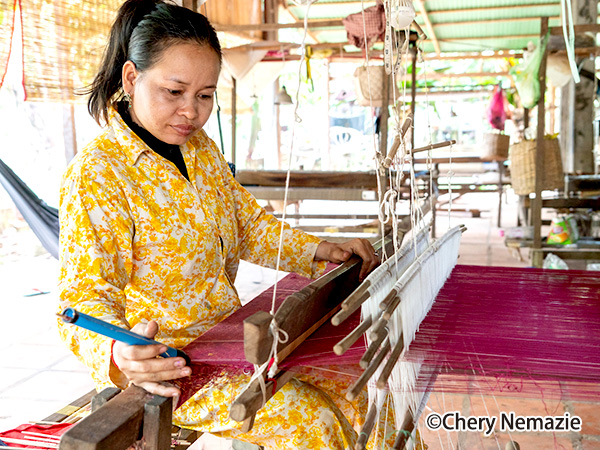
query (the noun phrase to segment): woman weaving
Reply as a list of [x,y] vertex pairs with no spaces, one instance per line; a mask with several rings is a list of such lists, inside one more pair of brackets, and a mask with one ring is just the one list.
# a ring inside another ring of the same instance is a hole
[[[260,208],[253,197],[236,182],[218,148],[202,129],[210,115],[221,64],[221,50],[215,31],[203,15],[160,1],[128,0],[118,12],[100,69],[89,91],[89,112],[105,129],[71,162],[62,181],[60,213],[61,235],[60,308],[70,307],[180,349],[240,307],[240,302],[233,284],[240,259],[274,268],[276,263],[281,223]],[[327,382],[333,393],[296,379],[284,386],[259,414],[252,430],[240,437],[240,425],[228,418],[227,403],[245,386],[249,377],[230,375],[224,386],[203,388],[174,413],[174,421],[181,426],[238,438],[273,448],[305,448],[340,449],[348,447],[357,435],[352,426],[365,415],[366,401],[346,402],[334,383]],[[123,388],[132,383],[163,396],[177,396],[180,392],[166,381],[188,376],[190,371],[182,358],[156,358],[164,349],[163,345],[131,346],[59,322],[61,337],[69,347],[89,368],[98,389],[113,385]],[[379,263],[369,242],[357,239],[341,244],[327,242],[286,226],[281,257],[281,268],[313,278],[321,274],[327,261],[341,263],[355,253],[363,259],[362,278]]]

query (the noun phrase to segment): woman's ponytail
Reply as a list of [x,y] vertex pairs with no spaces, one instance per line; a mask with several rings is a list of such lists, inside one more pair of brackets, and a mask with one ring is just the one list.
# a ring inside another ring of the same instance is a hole
[[130,40],[134,29],[141,20],[155,9],[157,4],[163,3],[162,1],[148,0],[127,0],[118,11],[117,17],[111,29],[108,42],[103,55],[98,72],[93,82],[83,93],[90,95],[88,102],[88,111],[99,124],[108,120],[108,109],[112,102],[115,95],[121,91],[122,85],[122,67],[129,58],[128,52]]

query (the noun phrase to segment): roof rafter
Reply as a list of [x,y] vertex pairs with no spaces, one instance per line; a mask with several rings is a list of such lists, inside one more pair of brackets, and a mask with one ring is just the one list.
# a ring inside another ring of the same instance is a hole
[[433,44],[436,53],[438,56],[441,52],[440,46],[433,27],[431,22],[426,8],[422,0],[414,0],[418,6],[419,12],[422,16],[424,21],[430,38]]

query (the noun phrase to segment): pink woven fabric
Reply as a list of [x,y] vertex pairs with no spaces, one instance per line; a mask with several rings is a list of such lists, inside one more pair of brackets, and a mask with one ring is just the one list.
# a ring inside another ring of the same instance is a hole
[[410,360],[422,362],[422,389],[426,389],[427,376],[439,374],[434,390],[462,393],[468,392],[501,395],[555,398],[571,397],[585,400],[600,399],[600,277],[593,271],[527,269],[457,265],[439,293],[432,308],[422,323],[406,357]]
[[[214,376],[224,371],[229,373],[252,372],[254,367],[246,361],[243,349],[243,320],[259,311],[270,311],[273,292],[272,286],[194,341],[182,349],[192,359],[192,376],[175,381],[182,391],[181,404]],[[297,372],[314,374],[321,371],[325,374],[337,373],[354,378],[360,376],[358,362],[366,349],[361,339],[340,358],[333,351],[333,346],[359,324],[360,312],[358,311],[338,327],[332,326],[329,320],[313,334],[279,365],[280,369],[293,369]],[[280,280],[277,287],[276,308],[280,305],[286,298],[309,284],[312,280],[292,273]],[[334,269],[335,265],[330,264],[328,270]]]

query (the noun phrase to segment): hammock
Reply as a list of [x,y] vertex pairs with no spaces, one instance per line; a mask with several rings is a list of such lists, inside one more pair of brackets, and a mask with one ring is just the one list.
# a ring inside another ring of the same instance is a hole
[[31,190],[0,158],[0,182],[7,192],[15,204],[21,214],[44,247],[54,258],[58,259],[59,228],[58,209],[50,207]]

